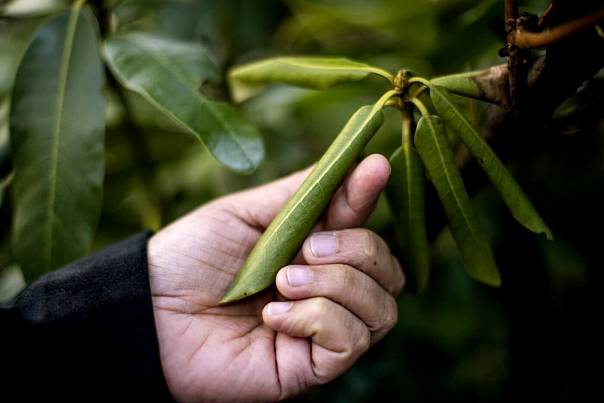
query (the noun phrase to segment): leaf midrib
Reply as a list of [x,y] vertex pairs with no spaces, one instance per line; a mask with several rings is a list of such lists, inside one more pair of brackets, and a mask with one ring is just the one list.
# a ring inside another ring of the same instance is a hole
[[361,72],[365,73],[360,79],[367,77],[371,73],[375,74],[385,79],[390,82],[392,82],[393,78],[391,74],[385,70],[365,63],[359,62],[344,58],[338,59],[353,64],[349,66],[319,66],[310,62],[305,61],[294,58],[281,57],[279,58],[270,59],[250,64],[250,65],[237,68],[237,71],[231,74],[232,78],[237,80],[248,81],[244,79],[242,80],[239,76],[250,70],[252,70],[269,65],[272,63],[278,63],[289,64],[295,67],[299,67],[327,72],[334,71],[345,70],[351,73]]
[[426,121],[427,121],[433,135],[439,158],[444,169],[445,176],[446,178],[459,210],[461,212],[462,216],[468,227],[471,231],[472,236],[477,242],[481,239],[476,236],[476,232],[472,225],[471,225],[467,215],[451,181],[451,179],[445,163],[441,148],[437,138],[436,139],[437,134],[435,129],[429,117]]
[[[359,71],[368,73],[369,75],[371,66],[363,63],[358,63],[358,65],[344,66],[320,66],[307,62],[290,58],[279,58],[275,59],[270,59],[256,63],[253,63],[248,66],[243,66],[239,68],[237,73],[244,73],[255,68],[277,62],[278,63],[290,64],[294,66],[318,70],[348,70],[354,72]],[[341,59],[350,62],[355,62],[345,59]]]
[[78,1],[73,7],[69,16],[67,30],[65,36],[64,45],[58,79],[54,127],[51,133],[51,150],[50,157],[48,197],[45,218],[45,227],[46,241],[44,245],[47,259],[47,263],[50,267],[52,260],[52,233],[53,221],[56,215],[55,209],[56,199],[57,175],[60,144],[60,137],[64,111],[65,96],[71,55],[79,14],[83,1]]
[[[351,135],[346,145],[342,147],[336,157],[333,158],[328,166],[323,169],[323,171],[315,181],[315,183],[321,183],[324,177],[331,172],[333,167],[337,161],[339,161],[350,145],[357,137],[359,132],[363,130],[372,117],[378,112],[382,110],[380,109],[373,108],[363,121],[361,125],[359,125],[357,130]],[[309,186],[303,194],[299,196],[295,204],[290,207],[285,215],[281,217],[276,227],[270,228],[272,232],[265,238],[265,242],[269,242],[279,231],[283,224],[289,221],[289,218],[315,186]],[[300,185],[303,186],[306,180]],[[313,174],[311,173],[308,178]]]
[[[468,144],[465,145],[475,154],[483,153],[495,164],[500,172],[498,176],[491,174],[488,169],[484,169],[485,173],[490,177],[496,188],[499,181],[505,180],[509,186],[514,187],[516,192],[523,194],[524,193],[514,178],[506,174],[501,174],[507,170],[497,155],[486,145],[486,141],[475,131],[473,127],[450,100],[445,92],[438,88],[433,88],[449,110],[454,114],[461,123],[472,135],[478,143],[479,150],[474,149]],[[547,226],[543,221],[528,199],[523,205],[532,210],[531,213],[526,215],[516,211],[512,206],[510,209],[514,217],[524,226],[531,230],[547,234],[550,232]],[[507,192],[500,191],[497,189],[504,200],[509,199]],[[534,219],[536,222],[536,227],[532,227]],[[525,223],[526,219],[530,224]],[[518,200],[522,200],[521,196]]]
[[[173,73],[170,69],[174,64],[167,60],[156,56],[153,52],[149,52],[147,48],[131,40],[124,36],[115,39],[126,42],[137,48],[149,57],[157,62],[159,66],[170,75],[174,76],[179,82],[185,86],[196,101],[206,106],[214,117],[225,127],[227,135],[235,142],[248,162],[250,167],[257,166],[252,157],[248,155],[240,140],[232,133],[236,130],[226,121],[222,117],[216,110],[212,102],[204,99],[190,87],[188,78],[183,78],[181,74]],[[198,134],[195,130],[184,122],[177,116],[154,99],[147,90],[139,86],[139,90],[145,93],[148,99],[152,99],[154,105],[163,111],[184,128],[196,135]],[[124,78],[124,84],[128,87],[128,80],[120,73],[119,75]],[[174,67],[178,70],[180,68]]]

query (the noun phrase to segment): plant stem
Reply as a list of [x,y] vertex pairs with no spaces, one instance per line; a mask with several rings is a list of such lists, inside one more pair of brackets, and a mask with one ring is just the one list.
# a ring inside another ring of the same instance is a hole
[[399,90],[394,89],[388,91],[381,96],[379,100],[375,103],[375,108],[381,108],[387,105],[388,100],[394,96],[400,94]]
[[520,48],[543,48],[573,35],[594,25],[601,21],[604,21],[604,8],[594,13],[578,18],[555,27],[547,31],[538,33],[528,32],[520,30],[516,30],[514,34],[514,44]]
[[412,121],[409,113],[405,108],[401,109],[402,127],[402,144],[412,145],[411,132],[411,125]]
[[412,77],[409,81],[410,84],[415,83],[419,83],[425,85],[426,87],[430,87],[432,85],[429,80],[425,79],[426,78],[419,77],[415,76],[417,77]]
[[505,0],[504,7],[504,13],[506,21],[510,19],[516,20],[519,16],[517,0]]
[[517,30],[517,20],[519,16],[518,5],[517,0],[505,0],[504,7],[505,28],[506,36],[506,47],[508,55],[508,74],[509,96],[511,103],[511,110],[516,113],[518,112],[521,99],[525,91],[527,76],[527,70],[523,62],[523,57],[522,53],[515,44],[515,34]]
[[410,98],[410,102],[414,104],[414,105],[420,112],[422,116],[426,117],[430,115],[430,114],[427,108],[422,101],[417,98]]
[[554,3],[550,3],[550,4],[547,8],[542,16],[539,20],[538,26],[540,30],[543,30],[548,23],[551,18],[551,16],[555,9]]
[[387,80],[392,84],[394,84],[394,77],[392,74],[385,70],[380,68],[375,67],[371,67],[369,70],[375,74],[379,75]]

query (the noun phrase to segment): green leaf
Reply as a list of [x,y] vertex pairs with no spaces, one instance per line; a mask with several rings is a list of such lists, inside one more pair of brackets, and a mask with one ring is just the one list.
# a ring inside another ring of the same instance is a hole
[[500,286],[500,278],[496,264],[488,241],[480,228],[479,223],[463,184],[459,171],[455,165],[453,155],[448,145],[444,125],[439,117],[424,114],[418,123],[415,135],[415,145],[442,203],[448,219],[451,232],[460,250],[466,271],[475,279],[491,286]]
[[257,168],[264,156],[264,149],[261,137],[255,127],[243,119],[233,107],[225,103],[208,100],[198,93],[193,73],[195,70],[190,61],[203,60],[203,54],[193,46],[187,48],[192,53],[184,58],[185,46],[179,46],[176,51],[170,49],[169,42],[141,34],[130,33],[111,37],[105,43],[103,53],[112,71],[120,82],[127,88],[141,95],[161,112],[173,120],[180,126],[203,142],[217,160],[229,168],[239,172],[250,172]]
[[405,143],[390,156],[391,173],[385,193],[394,217],[396,234],[402,249],[402,253],[405,264],[408,281],[417,292],[422,292],[426,287],[429,277],[429,260],[428,245],[426,233],[424,187],[424,170],[422,162],[415,149],[409,143]]
[[507,95],[503,92],[507,85],[507,65],[498,65],[487,69],[437,77],[430,80],[430,87],[435,86],[440,86],[445,88],[452,93],[458,95],[505,106],[508,102]]
[[464,73],[442,76],[434,78],[430,80],[432,84],[444,87],[456,94],[472,98],[480,99],[485,94],[471,77],[477,72],[470,72],[468,73]]
[[0,100],[0,177],[6,176],[12,168],[9,129],[9,123],[10,103],[8,99]]
[[5,194],[12,182],[14,178],[14,172],[10,172],[6,177],[2,178],[0,178],[0,208],[2,205],[4,200]]
[[449,127],[455,131],[463,142],[478,161],[505,202],[515,219],[528,229],[536,233],[544,233],[548,239],[552,239],[551,232],[516,181],[486,142],[457,108],[446,89],[438,86],[431,86],[431,99],[436,110]]
[[16,75],[10,114],[10,137],[15,173],[13,185],[15,201],[14,223],[12,241],[15,257],[28,280],[64,264],[87,253],[94,235],[100,209],[104,167],[104,112],[105,102],[101,91],[104,83],[103,70],[97,47],[97,37],[91,15],[79,11],[79,1],[70,12],[63,13],[46,23],[36,35],[23,58]]
[[162,54],[164,58],[168,59],[172,62],[172,66],[177,74],[193,88],[197,88],[205,81],[221,81],[221,74],[217,66],[203,46],[196,42],[190,42],[163,36],[158,34],[135,32],[130,32],[126,36],[137,43],[143,43],[148,48],[152,48],[157,52]]
[[321,215],[352,165],[360,155],[368,141],[372,138],[383,122],[383,113],[380,106],[363,106],[354,114],[302,184],[267,228],[252,250],[220,303],[231,302],[251,295],[268,287],[273,283],[278,270],[290,262]]
[[229,73],[231,88],[234,98],[239,101],[245,97],[250,87],[260,86],[271,83],[282,83],[314,89],[325,89],[337,84],[360,80],[373,73],[385,78],[392,83],[393,78],[391,74],[381,69],[359,62],[343,58],[315,57],[299,57],[275,57],[254,62],[233,68]]

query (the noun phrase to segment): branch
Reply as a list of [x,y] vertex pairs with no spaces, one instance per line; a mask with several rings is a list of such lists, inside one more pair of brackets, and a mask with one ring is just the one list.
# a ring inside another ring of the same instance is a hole
[[[534,159],[536,154],[544,152],[552,142],[548,135],[547,127],[553,112],[565,99],[574,94],[581,85],[595,75],[604,65],[604,41],[595,30],[584,30],[564,41],[553,43],[547,47],[546,55],[529,61],[527,69],[527,85],[526,98],[517,114],[504,108],[509,104],[508,92],[509,65],[499,65],[468,76],[484,91],[481,99],[495,104],[486,111],[481,130],[489,139],[490,145],[504,162],[511,159],[522,161]],[[568,20],[594,11],[581,8],[584,4],[579,1],[554,0],[554,6],[548,14],[548,23],[553,26],[565,25]],[[426,196],[426,210],[433,213],[427,217],[429,239],[434,239],[446,223],[446,218],[436,194],[428,186]],[[462,171],[465,185],[470,195],[475,194],[487,182],[480,165],[473,160],[466,161]]]
[[584,16],[555,27],[547,31],[538,33],[528,32],[517,29],[512,35],[512,40],[515,45],[520,48],[543,48],[551,45],[563,39],[567,38],[595,25],[601,21],[604,21],[604,8],[593,14]]
[[526,78],[526,72],[524,52],[515,45],[515,33],[518,28],[517,22],[519,17],[518,5],[516,0],[505,0],[504,7],[505,26],[506,38],[506,47],[508,58],[508,68],[509,100],[511,100],[510,109],[514,111],[520,110],[520,103],[524,97],[524,93]]

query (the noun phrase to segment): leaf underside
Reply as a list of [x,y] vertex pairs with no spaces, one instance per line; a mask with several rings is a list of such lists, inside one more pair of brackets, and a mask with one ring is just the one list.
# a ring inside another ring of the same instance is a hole
[[415,145],[441,201],[447,216],[451,232],[460,250],[466,271],[474,278],[479,281],[492,286],[500,286],[500,276],[488,241],[481,229],[458,170],[454,162],[453,154],[448,145],[444,126],[439,116],[422,116],[418,123],[415,135]]
[[396,235],[401,247],[408,280],[414,290],[421,292],[425,290],[429,277],[429,251],[426,233],[424,187],[424,168],[418,153],[409,143],[405,143],[390,156],[391,174],[385,192],[388,201],[394,217]]
[[221,303],[231,302],[254,294],[268,287],[273,283],[278,270],[289,263],[304,241],[321,215],[352,165],[360,155],[366,144],[380,127],[383,121],[383,111],[373,106],[364,106],[354,114],[299,188],[273,220],[255,245],[221,301]]
[[341,83],[361,80],[373,73],[391,80],[390,74],[376,67],[363,63],[344,58],[326,57],[293,57],[277,57],[265,59],[235,67],[229,73],[229,78],[231,90],[234,99],[239,102],[244,100],[264,85],[272,83],[280,83],[313,89],[325,89]]
[[438,86],[433,86],[430,91],[433,104],[440,117],[444,120],[448,128],[452,129],[475,157],[508,207],[515,219],[528,229],[536,233],[544,233],[548,239],[552,239],[551,231],[544,222],[526,195],[516,181],[479,133],[458,109],[445,88]]

